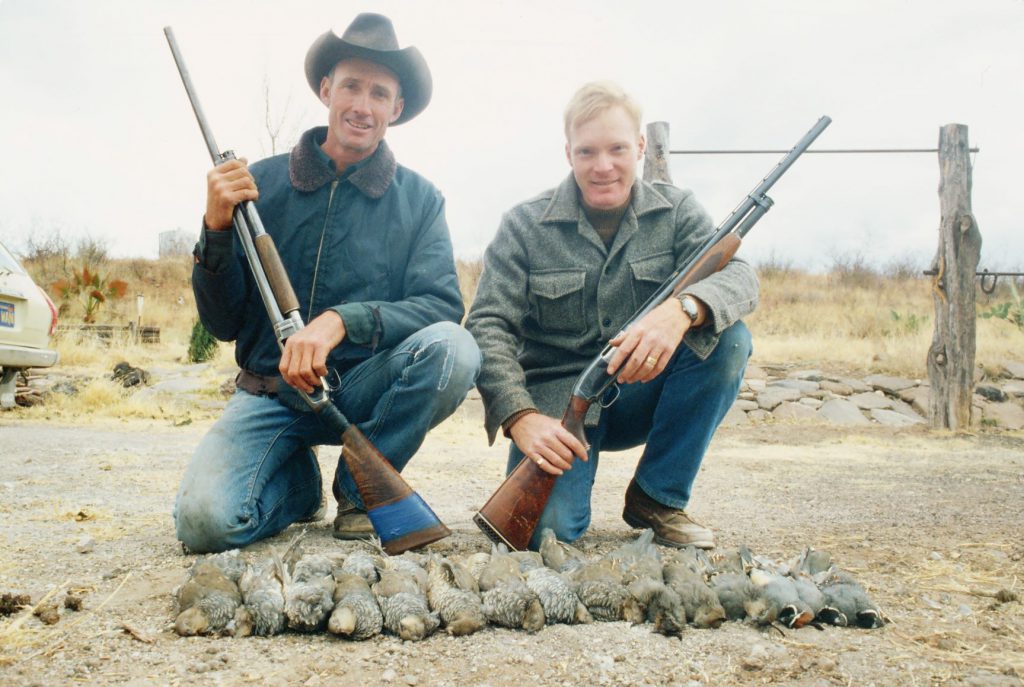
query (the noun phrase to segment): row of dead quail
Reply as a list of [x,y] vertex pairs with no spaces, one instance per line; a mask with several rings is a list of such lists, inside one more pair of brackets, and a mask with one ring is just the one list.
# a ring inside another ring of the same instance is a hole
[[746,547],[710,556],[695,547],[661,554],[650,530],[593,561],[576,548],[558,541],[550,530],[544,530],[538,552],[510,552],[503,546],[492,547],[491,552],[446,558],[435,553],[388,556],[378,551],[359,550],[336,555],[303,554],[299,536],[280,554],[272,548],[269,557],[248,562],[237,550],[201,557],[191,566],[185,583],[175,591],[178,613],[173,629],[180,634],[273,635],[283,631],[312,632],[326,631],[353,640],[364,640],[384,631],[409,641],[420,641],[442,627],[452,636],[470,635],[490,625],[536,632],[547,624],[616,621],[651,624],[657,633],[678,636],[688,624],[712,629],[731,619],[761,626],[777,624],[796,629],[810,623],[879,628],[883,617],[859,583],[832,564],[829,554],[811,549],[786,564],[752,554]]

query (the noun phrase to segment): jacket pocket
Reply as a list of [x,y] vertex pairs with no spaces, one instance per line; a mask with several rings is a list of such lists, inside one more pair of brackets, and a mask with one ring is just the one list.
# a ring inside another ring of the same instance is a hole
[[547,270],[531,272],[529,276],[529,286],[535,318],[539,327],[545,331],[576,334],[582,334],[586,329],[586,320],[584,310],[584,292],[586,272],[580,268],[571,270]]
[[639,310],[672,273],[675,267],[674,254],[670,251],[663,252],[630,261],[629,264],[632,275],[632,286],[634,302],[634,310]]

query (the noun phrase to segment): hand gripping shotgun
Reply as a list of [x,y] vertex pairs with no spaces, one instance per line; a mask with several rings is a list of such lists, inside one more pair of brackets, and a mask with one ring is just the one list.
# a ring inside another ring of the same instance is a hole
[[[797,144],[737,207],[687,263],[677,269],[623,326],[623,332],[667,299],[675,296],[689,286],[722,269],[732,258],[744,237],[758,220],[769,210],[774,202],[765,194],[832,121],[824,115]],[[551,493],[556,477],[542,470],[532,461],[524,458],[511,473],[474,517],[474,521],[486,535],[496,543],[502,542],[516,550],[526,549]],[[607,368],[617,348],[608,344],[578,377],[561,422],[584,446],[588,446],[583,423],[588,410],[615,382],[615,376],[607,374]]]
[[[347,419],[331,401],[325,380],[321,380],[321,387],[310,395],[299,390],[299,394],[325,426],[337,431],[345,448],[343,455],[384,550],[393,555],[434,542],[449,535],[450,531],[358,428]],[[234,209],[233,224],[281,348],[289,337],[304,327],[299,310],[299,304],[271,236],[265,231],[255,206],[251,201],[245,201]],[[232,151],[220,152],[210,131],[171,28],[165,27],[164,32],[214,165],[236,157]]]

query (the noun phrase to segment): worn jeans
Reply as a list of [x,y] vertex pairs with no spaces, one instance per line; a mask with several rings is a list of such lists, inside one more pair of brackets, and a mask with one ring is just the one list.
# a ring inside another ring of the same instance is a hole
[[[321,423],[313,413],[291,409],[274,397],[259,396],[240,390],[230,400],[223,414],[198,445],[182,480],[176,500],[174,516],[179,540],[194,552],[218,551],[242,546],[277,533],[298,520],[312,516],[321,505],[322,485],[320,470],[312,445],[338,445],[341,437]],[[379,353],[344,373],[331,397],[338,407],[400,472],[422,444],[428,430],[453,413],[474,383],[480,366],[480,352],[468,331],[448,322],[426,326],[394,348]],[[333,487],[334,494],[361,506],[359,495],[343,460],[339,460]]]
[[[715,431],[736,398],[752,348],[750,333],[741,321],[723,331],[717,346],[704,361],[684,345],[679,347],[663,373],[650,382],[614,386],[606,392],[605,402],[614,399],[602,412],[598,425],[585,429],[589,444],[588,461],[574,460],[571,469],[556,479],[550,498],[530,543],[532,549],[537,549],[543,528],[551,528],[560,541],[573,542],[586,532],[591,520],[591,496],[601,450],[618,451],[646,444],[636,469],[635,479],[642,491],[660,504],[683,510],[690,501],[692,487],[703,458]],[[514,443],[510,447],[507,471],[511,472],[524,456]]]

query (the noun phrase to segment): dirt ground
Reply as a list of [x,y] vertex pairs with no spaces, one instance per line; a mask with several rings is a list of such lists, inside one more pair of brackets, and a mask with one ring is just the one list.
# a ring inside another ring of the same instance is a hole
[[[192,561],[176,544],[170,513],[178,479],[208,422],[175,427],[163,420],[65,426],[24,421],[0,416],[0,590],[62,600],[69,589],[85,597],[82,611],[62,610],[59,622],[47,626],[25,612],[0,619],[0,685],[117,684],[423,685],[430,686],[795,684],[800,685],[1020,685],[1024,672],[1024,604],[994,598],[1001,589],[1024,597],[1024,437],[1019,433],[953,437],[920,430],[857,429],[781,424],[721,429],[699,476],[690,512],[717,531],[720,547],[747,543],[755,552],[789,558],[809,544],[830,551],[836,561],[859,577],[891,622],[883,629],[765,630],[730,622],[717,630],[688,629],[681,638],[669,638],[623,623],[547,627],[535,635],[491,628],[467,638],[437,634],[417,644],[385,636],[354,644],[330,636],[288,634],[270,638],[180,638],[169,629],[174,614],[171,593]],[[436,430],[404,475],[455,533],[432,547],[443,553],[484,550],[489,546],[470,519],[501,479],[506,445],[486,446],[477,408],[469,406]],[[599,554],[636,535],[620,519],[622,496],[639,453],[608,454],[597,479],[593,530],[579,543],[588,554]],[[311,528],[306,538],[314,551],[355,547],[331,539],[329,519]],[[331,475],[336,452],[322,450],[321,465]],[[270,542],[280,544],[296,533],[292,528]]]

